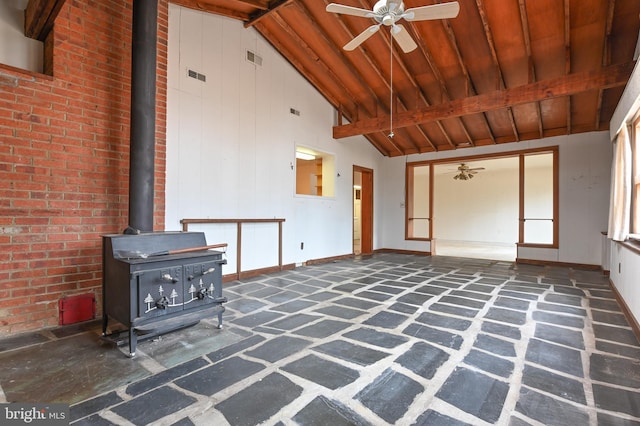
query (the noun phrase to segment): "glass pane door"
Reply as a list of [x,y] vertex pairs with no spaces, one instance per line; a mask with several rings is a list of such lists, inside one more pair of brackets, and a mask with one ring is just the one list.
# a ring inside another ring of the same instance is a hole
[[536,244],[553,244],[554,240],[554,153],[543,153],[541,154],[532,154],[524,156],[524,239],[523,243]]

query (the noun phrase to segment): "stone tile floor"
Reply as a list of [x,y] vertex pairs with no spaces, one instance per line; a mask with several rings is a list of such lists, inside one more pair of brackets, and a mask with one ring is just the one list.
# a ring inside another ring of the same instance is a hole
[[[576,425],[640,425],[640,347],[609,287],[608,278],[597,272],[558,267],[533,266],[486,260],[389,254],[380,255],[312,266],[226,284],[225,330],[216,330],[214,320],[139,345],[137,358],[130,360],[113,348],[102,349],[99,360],[83,364],[82,373],[92,377],[93,369],[106,369],[87,394],[52,397],[50,402],[72,402],[70,413],[74,425],[294,425]],[[50,344],[36,342],[22,351],[0,352],[0,373],[5,376],[39,346]],[[0,379],[7,401],[14,401],[24,390],[19,379]]]

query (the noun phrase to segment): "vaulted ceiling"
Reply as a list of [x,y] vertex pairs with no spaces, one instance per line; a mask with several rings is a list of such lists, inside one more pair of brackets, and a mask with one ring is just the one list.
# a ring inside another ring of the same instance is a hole
[[[640,0],[459,0],[460,13],[452,19],[402,23],[419,47],[405,54],[392,39],[385,26],[353,51],[345,51],[341,47],[376,22],[370,18],[326,12],[327,0],[169,0],[176,4],[242,21],[246,27],[253,27],[287,59],[340,113],[332,134],[338,139],[363,134],[384,156],[396,156],[505,143],[608,129],[610,119],[632,71],[640,26]],[[64,0],[30,0],[29,9],[54,11]],[[371,10],[377,0],[333,0],[344,5]],[[406,9],[446,2],[437,0],[405,0]]]
[[[375,22],[370,18],[328,13],[326,0],[171,0],[177,4],[239,20],[247,27],[253,27],[285,57],[339,112],[340,119],[333,130],[334,138],[363,134],[384,156],[395,156],[511,142],[607,129],[614,110],[632,70],[640,26],[640,0],[459,0],[460,12],[456,18],[421,22],[402,22],[419,47],[406,54],[393,42],[393,61],[390,52],[391,38],[386,26],[350,53],[341,47]],[[365,9],[373,9],[375,0],[334,0],[339,4]],[[407,9],[442,2],[435,0],[404,0]]]

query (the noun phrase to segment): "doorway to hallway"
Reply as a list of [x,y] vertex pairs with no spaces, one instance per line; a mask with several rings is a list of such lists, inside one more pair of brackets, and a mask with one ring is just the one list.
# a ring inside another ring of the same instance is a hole
[[352,237],[354,254],[369,254],[373,253],[373,170],[358,166],[353,166],[353,228]]

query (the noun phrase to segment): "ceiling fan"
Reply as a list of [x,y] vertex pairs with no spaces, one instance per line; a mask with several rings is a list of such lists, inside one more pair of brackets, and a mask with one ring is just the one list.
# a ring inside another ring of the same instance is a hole
[[353,50],[377,32],[382,24],[391,28],[391,34],[405,54],[414,50],[417,46],[403,25],[396,23],[403,19],[407,21],[418,21],[453,18],[457,16],[460,8],[457,1],[405,9],[403,1],[393,0],[379,0],[373,7],[373,11],[334,3],[327,5],[326,10],[328,12],[369,18],[373,18],[377,23],[369,27],[344,46],[343,49],[349,51]]
[[[457,16],[460,8],[457,1],[405,9],[404,2],[400,0],[378,0],[371,10],[333,3],[327,5],[326,10],[328,12],[369,18],[373,18],[377,23],[370,26],[344,46],[344,50],[351,51],[359,46],[377,32],[382,25],[389,27],[391,36],[406,54],[417,48],[417,45],[403,25],[396,23],[403,19],[407,21],[418,21],[453,18]],[[392,49],[393,41],[390,45],[390,129],[388,137],[393,139],[393,53]]]
[[453,178],[456,180],[471,180],[477,172],[486,169],[482,167],[470,168],[466,163],[462,163],[457,167],[458,173]]

